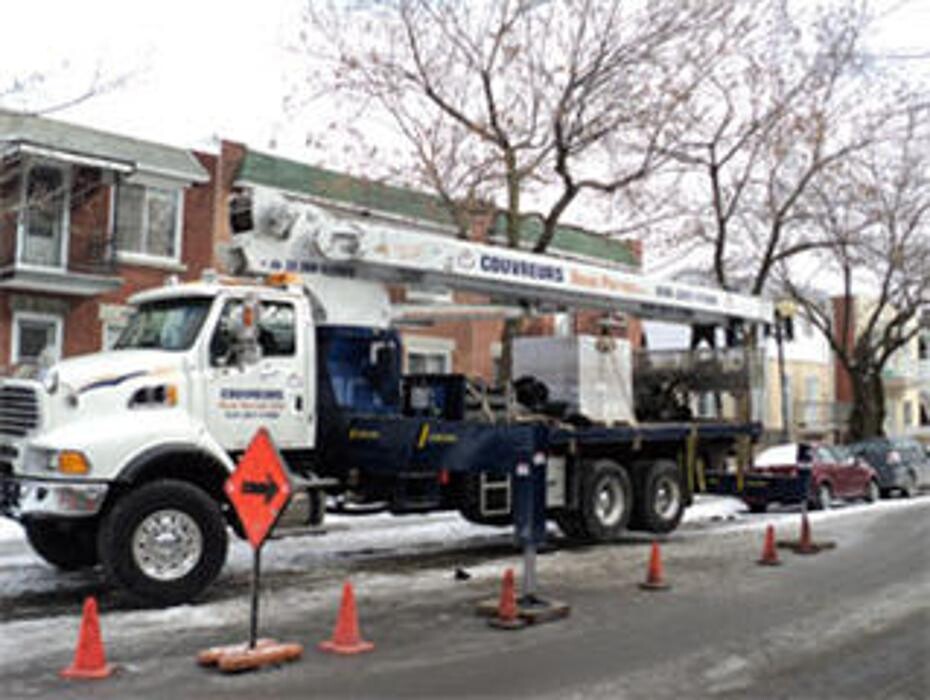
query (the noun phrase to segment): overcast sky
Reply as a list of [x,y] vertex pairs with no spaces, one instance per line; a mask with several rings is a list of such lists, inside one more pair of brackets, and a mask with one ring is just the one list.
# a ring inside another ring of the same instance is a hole
[[[294,33],[304,0],[161,0],[152,4],[124,0],[20,0],[5,7],[3,39],[0,43],[0,86],[17,76],[40,70],[56,76],[40,99],[27,102],[7,100],[3,106],[31,108],[55,101],[86,83],[98,65],[107,73],[133,72],[129,85],[103,97],[55,113],[54,117],[121,133],[184,146],[211,148],[215,136],[243,141],[256,148],[277,151],[296,158],[307,157],[302,148],[308,125],[287,122],[282,115],[282,103],[299,59],[286,48]],[[896,63],[930,74],[930,0],[884,0],[873,3],[885,13],[878,45],[881,52],[901,56],[924,54],[924,58],[896,59]]]

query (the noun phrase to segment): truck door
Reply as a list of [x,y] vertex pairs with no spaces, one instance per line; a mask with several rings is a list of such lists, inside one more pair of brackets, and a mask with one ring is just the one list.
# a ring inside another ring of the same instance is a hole
[[264,300],[260,302],[257,325],[261,357],[257,362],[243,362],[235,356],[235,345],[231,328],[238,315],[242,313],[243,303],[241,299],[231,299],[226,302],[211,336],[207,375],[206,402],[206,423],[213,436],[228,450],[239,450],[245,448],[259,427],[267,427],[280,449],[312,447],[314,373],[302,371],[312,353],[312,332],[297,332],[307,327],[305,323],[297,324],[298,308],[293,301]]

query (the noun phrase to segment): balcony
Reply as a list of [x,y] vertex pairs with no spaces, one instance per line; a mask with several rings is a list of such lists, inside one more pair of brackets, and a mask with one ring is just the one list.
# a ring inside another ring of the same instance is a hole
[[109,187],[102,172],[87,168],[50,164],[32,165],[6,161],[0,176],[0,289],[53,293],[77,296],[91,296],[117,288],[122,284],[115,267],[115,252],[107,236]]

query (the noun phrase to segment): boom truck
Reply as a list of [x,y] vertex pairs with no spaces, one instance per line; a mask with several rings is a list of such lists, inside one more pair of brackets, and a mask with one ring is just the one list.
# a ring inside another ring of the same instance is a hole
[[[401,375],[401,337],[393,323],[387,285],[421,285],[479,292],[495,302],[520,303],[542,310],[586,308],[629,312],[639,317],[706,323],[767,323],[773,311],[765,300],[650,278],[598,265],[447,237],[407,227],[339,216],[259,191],[232,203],[233,241],[227,252],[235,278],[206,272],[200,281],[170,284],[138,293],[130,300],[135,310],[113,350],[62,360],[33,379],[4,378],[0,384],[0,512],[21,522],[32,548],[49,563],[66,570],[101,564],[109,581],[147,603],[172,604],[192,599],[218,576],[226,557],[229,532],[244,534],[222,487],[255,431],[267,427],[294,478],[294,495],[277,523],[275,534],[300,533],[321,524],[328,497],[380,504],[397,514],[456,509],[472,521],[505,525],[519,512],[535,512],[534,532],[553,519],[570,536],[594,542],[613,540],[627,528],[659,532],[673,531],[693,497],[695,455],[714,465],[759,436],[760,425],[719,421],[640,423],[631,407],[629,347],[609,338],[524,339],[515,344],[517,372],[532,375],[517,411],[513,402],[495,407],[489,396],[460,375]],[[572,382],[593,368],[618,370],[582,396]],[[529,509],[519,507],[518,480],[529,475],[536,486]],[[575,375],[548,376],[561,355]],[[563,392],[547,396],[547,382]]]

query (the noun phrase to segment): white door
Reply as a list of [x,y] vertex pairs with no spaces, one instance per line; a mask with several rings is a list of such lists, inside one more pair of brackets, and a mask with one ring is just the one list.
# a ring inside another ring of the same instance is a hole
[[307,363],[311,342],[309,334],[297,332],[296,309],[292,302],[265,301],[260,304],[259,323],[259,341],[262,348],[262,358],[257,362],[246,364],[238,363],[231,355],[232,345],[229,330],[232,321],[242,310],[242,300],[231,300],[226,303],[212,335],[206,393],[206,422],[212,434],[227,450],[243,450],[260,427],[267,427],[279,449],[311,447],[313,437],[312,390],[315,377],[312,372],[300,372]]

